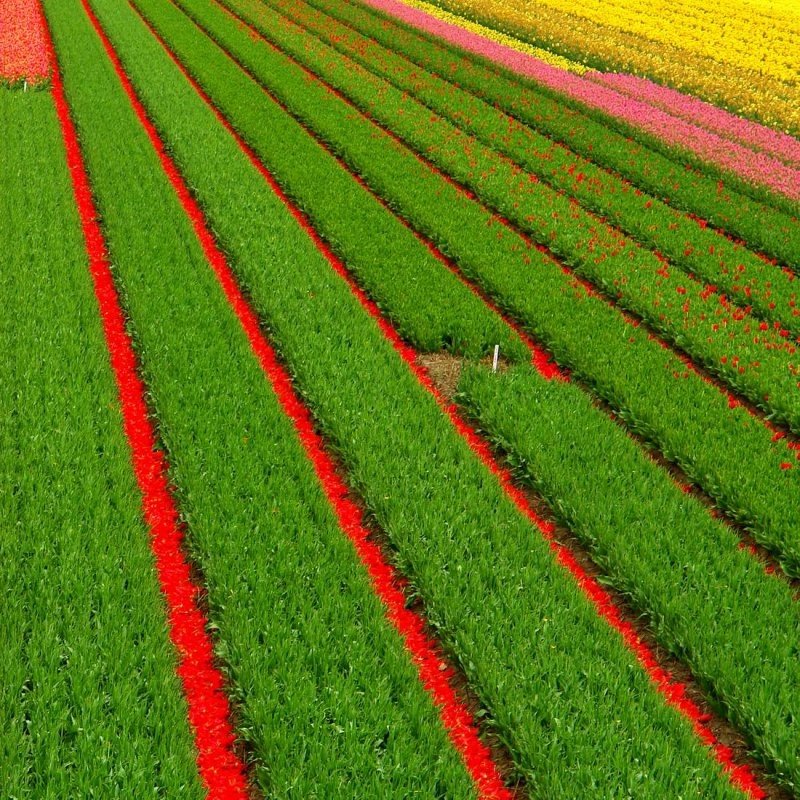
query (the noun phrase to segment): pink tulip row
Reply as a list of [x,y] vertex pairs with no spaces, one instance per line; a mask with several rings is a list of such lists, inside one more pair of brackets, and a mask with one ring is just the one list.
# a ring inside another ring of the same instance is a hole
[[37,0],[2,0],[2,17],[0,21],[0,82],[12,82],[25,81],[35,83],[46,79],[49,73],[49,65],[46,41],[43,29],[43,21]]
[[[678,148],[690,151],[707,161],[730,171],[755,184],[764,186],[795,200],[800,200],[800,163],[796,167],[773,155],[766,148],[754,150],[742,143],[741,131],[750,131],[746,136],[773,143],[784,141],[765,134],[763,126],[729,115],[738,123],[724,126],[725,115],[706,114],[703,120],[712,120],[708,128],[696,123],[699,101],[676,92],[660,93],[656,84],[642,80],[654,89],[644,93],[635,82],[636,95],[619,91],[613,80],[604,85],[591,77],[584,77],[548,64],[534,57],[447,22],[396,0],[364,0],[371,6],[457,46],[492,60],[505,67],[639,128]],[[781,150],[782,155],[792,161],[794,152],[800,153],[800,142],[788,137],[795,145]],[[683,98],[683,103],[676,106],[673,94]],[[712,128],[726,131],[721,135]],[[661,107],[651,101],[656,97]],[[774,131],[774,137],[784,136]]]
[[800,139],[736,115],[705,101],[643,78],[628,74],[589,72],[585,77],[655,106],[724,137],[734,139],[753,149],[762,151],[790,165],[800,166]]

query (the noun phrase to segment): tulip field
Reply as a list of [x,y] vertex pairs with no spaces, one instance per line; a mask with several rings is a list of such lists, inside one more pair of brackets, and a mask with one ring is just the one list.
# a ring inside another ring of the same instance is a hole
[[0,4],[0,590],[0,798],[271,798],[468,800],[715,800],[800,798],[800,232],[800,11],[790,1],[647,0],[8,0]]

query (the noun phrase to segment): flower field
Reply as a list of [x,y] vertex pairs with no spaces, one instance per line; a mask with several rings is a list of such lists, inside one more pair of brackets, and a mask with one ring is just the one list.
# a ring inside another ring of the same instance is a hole
[[715,800],[800,797],[800,311],[800,152],[794,99],[797,17],[790,3],[733,4],[725,31],[706,0],[602,3],[387,0],[14,0],[0,7],[2,386],[0,467],[2,796],[12,798],[409,798]]
[[796,4],[790,0],[728,0],[723,5],[709,0],[617,0],[611,3],[592,0],[576,4],[566,0],[445,0],[439,4],[453,12],[562,55],[595,69],[634,72],[726,106],[740,113],[797,133],[800,119],[798,87],[800,18]]

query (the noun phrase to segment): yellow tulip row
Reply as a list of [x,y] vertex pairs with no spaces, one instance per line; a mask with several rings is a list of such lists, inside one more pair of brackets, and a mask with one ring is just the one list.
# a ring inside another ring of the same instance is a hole
[[519,51],[530,55],[548,64],[580,74],[587,72],[589,68],[583,64],[542,48],[534,46],[521,40],[476,22],[464,18],[423,0],[404,0],[405,5],[417,8],[435,17]]
[[728,0],[723,18],[719,10],[719,3],[711,4],[710,0],[674,3],[663,0],[617,0],[613,3],[596,0],[583,0],[576,11],[576,3],[563,0],[536,0],[535,4],[528,2],[527,7],[532,10],[537,4],[558,12],[576,14],[599,25],[635,34],[648,40],[672,46],[776,78],[782,82],[796,83],[800,74],[800,46],[798,26],[800,15],[781,15],[787,19],[778,22],[773,15],[766,17],[734,0]]
[[793,0],[726,0],[723,13],[717,0],[583,0],[579,5],[570,0],[438,0],[437,17],[445,13],[457,14],[463,28],[479,22],[485,35],[512,46],[507,37],[522,39],[568,57],[573,65],[580,60],[615,71],[632,72],[704,98],[732,110],[795,134],[800,133],[800,6]]

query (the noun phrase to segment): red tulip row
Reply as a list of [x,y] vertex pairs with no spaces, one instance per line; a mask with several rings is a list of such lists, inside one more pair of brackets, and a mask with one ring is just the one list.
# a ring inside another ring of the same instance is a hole
[[46,80],[49,74],[49,54],[45,29],[38,0],[4,0],[0,28],[0,84],[34,85]]
[[[215,754],[225,753],[224,728],[216,729],[215,670],[209,668],[203,618],[193,601],[167,611],[159,583],[164,578],[174,591],[194,589],[181,569],[180,538],[162,485],[163,463],[152,447],[152,428],[143,410],[141,385],[130,367],[133,356],[107,285],[107,264],[94,236],[89,254],[81,229],[93,230],[86,193],[75,194],[81,171],[72,138],[56,74],[53,94],[43,91],[25,93],[0,87],[1,150],[0,161],[0,240],[3,244],[0,297],[2,411],[0,422],[0,590],[4,599],[0,626],[3,724],[0,728],[3,797],[85,797],[119,788],[125,797],[147,797],[156,784],[174,795],[199,800],[203,793],[181,684],[199,679],[204,687],[195,701],[213,733]],[[169,634],[179,636],[184,647],[179,660]],[[147,519],[142,510],[146,490]]]

